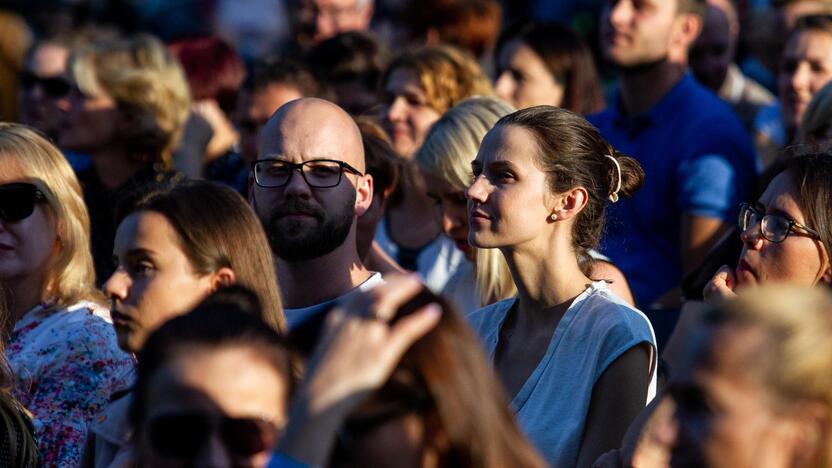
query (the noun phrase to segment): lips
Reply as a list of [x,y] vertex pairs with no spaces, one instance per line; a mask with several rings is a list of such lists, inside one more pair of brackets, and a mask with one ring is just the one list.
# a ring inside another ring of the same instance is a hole
[[127,315],[120,312],[114,309],[111,309],[110,314],[114,325],[123,327],[127,326],[131,321],[132,323],[132,318]]

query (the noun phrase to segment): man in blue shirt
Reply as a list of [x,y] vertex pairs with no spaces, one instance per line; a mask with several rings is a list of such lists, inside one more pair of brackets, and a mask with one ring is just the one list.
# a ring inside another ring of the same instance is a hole
[[680,298],[679,285],[684,274],[695,269],[716,241],[734,221],[739,203],[749,197],[756,174],[756,163],[752,142],[739,121],[720,99],[694,80],[688,71],[687,51],[701,30],[705,0],[608,0],[601,16],[602,42],[605,56],[619,68],[620,86],[609,108],[589,118],[616,149],[639,160],[646,174],[646,183],[632,199],[620,201],[609,209],[606,235],[602,244],[603,250],[627,276],[639,306],[646,307],[657,304],[667,307],[677,306]]

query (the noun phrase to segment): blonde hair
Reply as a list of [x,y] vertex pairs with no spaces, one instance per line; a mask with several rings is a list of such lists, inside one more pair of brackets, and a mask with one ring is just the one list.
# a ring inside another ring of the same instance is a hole
[[132,125],[121,136],[125,144],[141,162],[160,163],[166,168],[170,167],[172,154],[180,138],[189,113],[191,99],[187,81],[178,61],[162,42],[150,35],[138,35],[132,38],[104,40],[79,50],[70,60],[69,70],[81,92],[89,96],[107,95],[116,101],[119,110],[126,114]]
[[9,160],[13,160],[29,183],[34,183],[43,194],[50,209],[59,241],[60,248],[49,269],[42,298],[63,305],[69,305],[83,299],[101,301],[104,297],[95,289],[95,275],[90,247],[90,221],[79,182],[70,166],[61,152],[37,132],[23,125],[10,123],[0,123],[0,167],[9,167]]
[[813,464],[803,466],[818,467],[832,466],[832,425],[829,419],[832,415],[832,326],[832,294],[825,288],[809,288],[784,285],[760,287],[751,294],[742,295],[724,306],[725,319],[730,323],[762,329],[768,339],[755,356],[753,369],[761,376],[762,384],[781,406],[780,410],[787,412],[802,403],[820,403],[826,410],[826,426],[820,435]]
[[[483,138],[500,118],[515,111],[511,106],[500,100],[492,97],[477,96],[463,100],[446,112],[430,129],[421,148],[417,151],[414,160],[420,169],[441,178],[458,190],[465,190],[473,179],[471,162],[476,156]],[[516,288],[502,253],[496,249],[477,249],[476,273],[481,303],[484,305],[516,295]]]
[[441,114],[466,97],[477,95],[484,95],[493,96],[495,93],[490,81],[478,64],[470,55],[454,47],[444,45],[433,47],[422,47],[406,51],[393,60],[384,75],[381,83],[386,83],[394,70],[402,68],[413,71],[417,76],[421,85],[425,92],[428,106]]

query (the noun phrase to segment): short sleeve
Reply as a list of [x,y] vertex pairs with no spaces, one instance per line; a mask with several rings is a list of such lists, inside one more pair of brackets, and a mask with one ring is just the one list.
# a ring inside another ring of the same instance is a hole
[[723,156],[716,154],[706,154],[681,163],[677,171],[678,188],[677,197],[678,205],[684,213],[727,221],[732,220],[736,215],[737,208],[740,202],[737,190],[737,178],[736,169]]

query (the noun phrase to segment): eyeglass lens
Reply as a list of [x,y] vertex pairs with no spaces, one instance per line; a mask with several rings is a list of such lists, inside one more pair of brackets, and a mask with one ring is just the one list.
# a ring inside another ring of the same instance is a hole
[[336,161],[312,160],[299,164],[295,164],[284,161],[259,161],[255,167],[255,175],[258,183],[267,187],[280,187],[288,184],[297,167],[301,168],[303,177],[309,186],[320,188],[332,187],[339,184],[342,173],[342,166]]
[[154,449],[164,456],[179,458],[194,458],[213,433],[218,433],[228,451],[238,456],[248,456],[271,449],[277,438],[277,431],[268,422],[251,418],[231,418],[225,417],[215,418],[211,416],[197,413],[186,413],[158,416],[150,422],[150,439]]
[[0,186],[0,219],[9,222],[14,222],[22,220],[32,215],[37,197],[37,190],[34,185],[22,183],[15,183]]
[[72,88],[72,86],[68,80],[60,77],[40,77],[30,72],[25,72],[21,74],[20,84],[23,88],[29,90],[33,89],[35,86],[40,85],[46,94],[53,97],[59,98],[67,95]]

